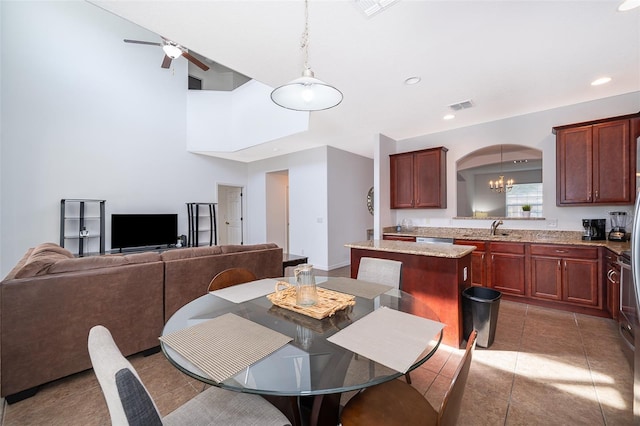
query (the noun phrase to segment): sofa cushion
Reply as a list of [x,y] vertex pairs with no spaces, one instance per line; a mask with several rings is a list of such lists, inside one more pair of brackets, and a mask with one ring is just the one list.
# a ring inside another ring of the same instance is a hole
[[125,265],[127,261],[124,256],[88,256],[90,257],[85,257],[59,260],[48,269],[48,273],[53,274],[63,273],[77,271],[83,271],[102,268]]
[[65,249],[54,243],[44,243],[37,246],[33,249],[23,265],[15,274],[15,278],[24,278],[47,274],[52,265],[61,260],[66,260],[73,259],[73,255],[70,251]]
[[163,261],[169,261],[187,259],[196,257],[218,255],[222,253],[221,246],[201,246],[203,247],[185,248],[173,250],[164,251],[161,256]]
[[161,261],[161,255],[156,252],[143,252],[141,253],[137,253],[125,255],[124,257],[128,265],[129,264],[136,264],[154,262]]
[[266,244],[244,245],[227,245],[221,246],[222,253],[231,253],[249,251],[261,250],[279,247],[273,243],[264,243]]

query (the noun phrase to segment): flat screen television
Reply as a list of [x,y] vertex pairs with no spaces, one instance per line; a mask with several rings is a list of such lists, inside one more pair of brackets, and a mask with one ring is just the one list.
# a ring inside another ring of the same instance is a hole
[[178,238],[178,214],[111,214],[111,248],[114,249],[155,246],[160,247],[176,243]]

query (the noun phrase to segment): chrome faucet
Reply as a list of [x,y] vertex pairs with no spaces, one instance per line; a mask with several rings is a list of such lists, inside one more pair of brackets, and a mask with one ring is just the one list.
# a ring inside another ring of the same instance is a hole
[[491,226],[491,235],[496,235],[496,231],[498,227],[498,226],[503,224],[503,221],[501,220],[494,220]]

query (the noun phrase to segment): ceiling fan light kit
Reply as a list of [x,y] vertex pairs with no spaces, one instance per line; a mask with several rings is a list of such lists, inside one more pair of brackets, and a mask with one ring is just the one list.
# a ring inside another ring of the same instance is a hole
[[162,46],[163,50],[167,56],[169,56],[171,59],[175,59],[181,56],[182,56],[183,52],[182,49],[176,44],[168,41]]
[[283,108],[299,111],[315,111],[328,109],[336,106],[342,102],[343,94],[338,89],[320,80],[315,78],[314,74],[308,64],[309,27],[308,20],[308,0],[305,0],[305,28],[302,37],[301,47],[304,49],[304,64],[305,68],[301,77],[294,80],[273,90],[271,94],[272,101]]
[[625,0],[619,5],[618,10],[619,11],[627,11],[635,8],[640,7],[640,0]]
[[162,43],[127,39],[122,40],[126,43],[141,44],[146,45],[161,46],[165,55],[162,62],[161,67],[166,69],[170,68],[171,62],[172,60],[182,56],[190,62],[205,71],[209,70],[209,67],[193,56],[189,54],[186,48],[184,48],[176,43],[164,38]]

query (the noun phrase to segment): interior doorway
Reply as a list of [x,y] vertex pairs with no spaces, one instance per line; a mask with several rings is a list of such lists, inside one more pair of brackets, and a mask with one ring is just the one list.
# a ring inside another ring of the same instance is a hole
[[218,184],[218,222],[219,244],[224,245],[232,244],[236,245],[240,245],[244,243],[243,238],[243,187],[237,186],[222,185]]
[[289,253],[289,181],[288,170],[283,170],[279,171],[266,173],[266,214],[267,218],[266,225],[266,236],[268,242],[272,242],[283,248],[283,253]]

